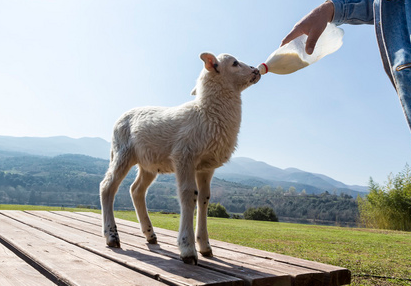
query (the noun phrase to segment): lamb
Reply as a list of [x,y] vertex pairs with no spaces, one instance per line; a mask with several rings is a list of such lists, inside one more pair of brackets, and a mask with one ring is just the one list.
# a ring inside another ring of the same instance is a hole
[[[132,166],[138,165],[138,175],[130,189],[132,199],[142,231],[149,243],[154,244],[158,242],[147,211],[145,196],[147,189],[159,173],[175,173],[181,210],[181,216],[178,239],[181,260],[189,264],[197,264],[198,258],[195,246],[195,239],[201,254],[206,257],[212,257],[212,250],[208,240],[207,223],[207,210],[210,197],[210,183],[215,169],[227,162],[236,148],[241,119],[241,92],[251,85],[257,83],[261,76],[257,69],[239,61],[231,55],[223,54],[216,57],[210,53],[203,53],[199,56],[204,62],[204,67],[192,92],[197,98],[178,107],[147,107],[135,108],[122,115],[115,125],[112,140],[110,165],[100,186],[100,192],[103,220],[103,231],[108,247],[121,247],[113,212],[114,198],[120,184]],[[196,236],[194,236],[193,223],[194,211],[197,204],[197,217]]]

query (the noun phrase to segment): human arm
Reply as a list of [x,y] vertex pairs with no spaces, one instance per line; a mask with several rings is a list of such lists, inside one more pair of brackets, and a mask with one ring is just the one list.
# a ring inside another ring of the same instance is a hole
[[344,24],[374,24],[374,17],[373,6],[374,0],[331,0],[334,5],[334,16],[332,22],[337,25]]

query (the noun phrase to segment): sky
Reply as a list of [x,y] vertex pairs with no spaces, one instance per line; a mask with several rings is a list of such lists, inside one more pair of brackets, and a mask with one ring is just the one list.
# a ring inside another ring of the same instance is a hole
[[[207,51],[215,54],[228,53],[248,64],[255,66],[263,62],[279,46],[282,39],[303,16],[323,2],[315,0],[262,1],[214,0],[204,1],[72,0],[68,1],[24,0],[12,1],[0,0],[0,135],[37,137],[66,136],[77,138],[98,136],[110,142],[114,122],[126,111],[136,106],[176,106],[193,99],[190,93],[203,66],[198,54]],[[395,91],[383,69],[372,25],[341,25],[345,32],[343,46],[336,52],[301,70],[289,75],[265,74],[258,83],[243,92],[243,115],[237,150],[233,157],[248,157],[283,169],[292,167],[310,172],[324,174],[349,185],[367,185],[371,176],[376,183],[385,184],[390,173],[399,174],[411,160],[411,134]]]

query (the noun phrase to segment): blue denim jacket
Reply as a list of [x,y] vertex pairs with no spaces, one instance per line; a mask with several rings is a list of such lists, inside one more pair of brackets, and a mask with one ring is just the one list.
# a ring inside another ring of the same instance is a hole
[[398,94],[410,128],[411,128],[411,0],[332,0],[335,10],[333,22],[337,24],[374,24],[378,43],[385,70],[396,90]]

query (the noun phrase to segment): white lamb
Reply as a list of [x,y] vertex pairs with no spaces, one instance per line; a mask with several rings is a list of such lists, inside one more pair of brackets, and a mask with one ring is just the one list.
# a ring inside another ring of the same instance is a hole
[[198,79],[192,94],[197,96],[194,100],[177,107],[145,107],[132,109],[124,114],[115,124],[112,141],[110,166],[100,186],[100,192],[103,220],[103,230],[108,247],[121,247],[113,213],[114,197],[120,184],[132,166],[138,164],[138,175],[130,190],[133,201],[141,228],[149,243],[156,243],[157,239],[147,212],[145,197],[147,189],[159,173],[169,173],[173,171],[176,175],[181,211],[181,216],[178,240],[181,258],[185,263],[197,264],[197,256],[193,226],[194,211],[197,204],[197,216],[196,239],[202,256],[212,256],[212,250],[208,240],[207,223],[207,211],[210,195],[210,183],[215,169],[227,162],[236,147],[241,118],[241,92],[249,86],[259,81],[260,75],[257,69],[240,62],[230,55],[224,54],[217,57],[209,53],[204,53],[199,56],[204,61],[205,66]]

